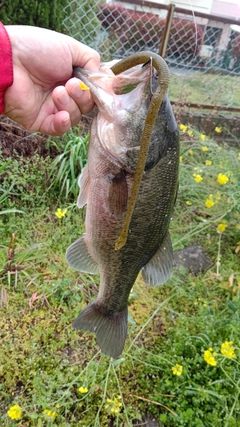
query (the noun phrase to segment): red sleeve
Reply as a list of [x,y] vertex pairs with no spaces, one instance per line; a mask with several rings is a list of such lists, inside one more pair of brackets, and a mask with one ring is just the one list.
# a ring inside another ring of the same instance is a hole
[[4,110],[4,95],[5,91],[8,87],[12,85],[13,81],[13,73],[12,56],[12,52],[11,43],[7,32],[3,24],[0,21],[0,114],[2,114]]

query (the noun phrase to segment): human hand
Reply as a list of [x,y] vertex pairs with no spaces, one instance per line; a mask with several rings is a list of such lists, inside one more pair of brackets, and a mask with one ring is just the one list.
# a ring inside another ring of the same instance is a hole
[[13,120],[23,125],[26,129],[54,135],[60,135],[67,131],[70,127],[78,123],[82,115],[90,112],[94,105],[90,92],[81,90],[78,79],[72,77],[72,68],[77,65],[96,72],[99,68],[100,60],[98,53],[89,47],[68,36],[46,29],[27,26],[5,26],[10,38],[12,47],[14,82],[6,91],[4,98],[5,108],[3,113]]

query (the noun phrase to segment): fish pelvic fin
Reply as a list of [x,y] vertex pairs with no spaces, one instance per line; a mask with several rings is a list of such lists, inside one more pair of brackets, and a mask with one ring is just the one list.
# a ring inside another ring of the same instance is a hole
[[103,353],[114,358],[116,358],[120,356],[123,350],[127,334],[127,321],[128,311],[127,306],[123,311],[109,315],[102,314],[101,305],[97,302],[93,302],[83,310],[73,323],[73,328],[85,331],[90,331],[96,333],[96,341]]
[[146,284],[156,286],[164,284],[170,277],[173,266],[173,253],[171,240],[169,232],[168,232],[160,246],[152,257],[146,265],[142,270],[142,275],[144,280]]
[[73,243],[69,246],[66,252],[66,259],[69,265],[74,269],[83,272],[91,274],[98,274],[99,270],[98,266],[90,254],[87,247],[84,237],[78,239]]

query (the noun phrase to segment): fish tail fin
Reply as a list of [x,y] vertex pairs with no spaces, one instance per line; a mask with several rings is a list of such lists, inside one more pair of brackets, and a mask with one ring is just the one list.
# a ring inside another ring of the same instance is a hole
[[109,315],[103,314],[100,303],[93,302],[83,310],[73,323],[73,328],[88,331],[95,332],[97,342],[103,353],[114,358],[120,356],[123,350],[127,334],[127,323],[128,311],[127,306],[123,311]]

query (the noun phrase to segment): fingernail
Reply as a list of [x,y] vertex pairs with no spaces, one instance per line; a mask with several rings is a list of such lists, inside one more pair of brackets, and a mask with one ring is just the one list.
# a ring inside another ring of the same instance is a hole
[[72,91],[73,96],[77,98],[82,96],[83,91],[81,90],[80,85],[78,82],[73,88]]
[[70,119],[66,119],[62,121],[63,126],[66,127],[70,125]]
[[65,92],[62,92],[62,93],[59,98],[60,103],[63,105],[67,105],[69,103],[70,99],[69,95]]

